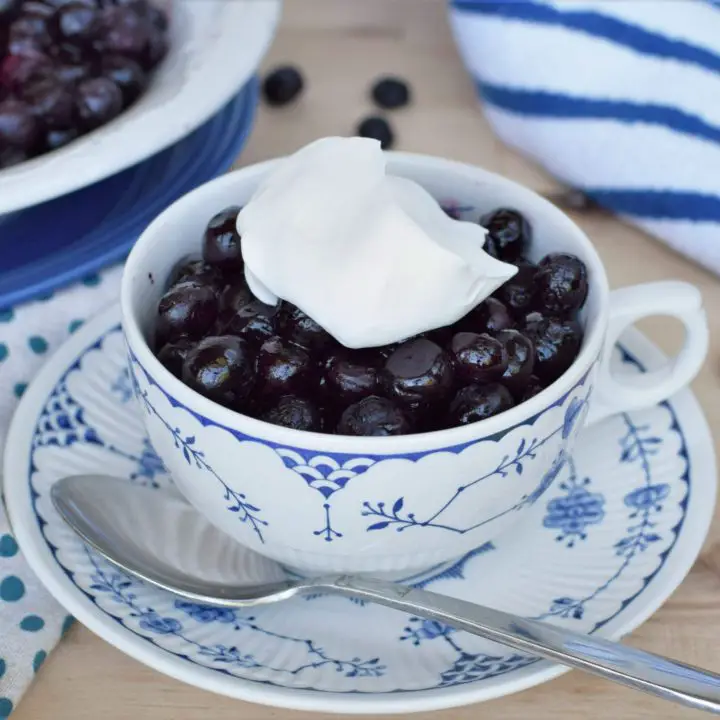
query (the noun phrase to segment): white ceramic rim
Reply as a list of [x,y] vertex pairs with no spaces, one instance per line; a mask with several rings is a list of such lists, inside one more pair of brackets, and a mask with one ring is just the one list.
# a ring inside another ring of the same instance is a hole
[[[473,688],[472,684],[441,690],[436,689],[382,694],[332,693],[277,687],[225,675],[188,663],[135,635],[110,616],[106,615],[73,584],[53,556],[39,526],[30,500],[27,459],[38,413],[59,376],[85,347],[118,321],[118,309],[115,305],[78,330],[53,356],[28,387],[14,416],[9,430],[4,467],[5,497],[12,529],[31,568],[58,602],[93,632],[131,657],[154,669],[194,686],[237,699],[286,709],[349,714],[402,714],[446,709],[498,698],[544,683],[570,670],[544,661],[521,670],[505,683],[486,688]],[[687,432],[689,467],[693,483],[685,521],[668,560],[641,595],[649,600],[607,635],[600,632],[598,636],[618,639],[628,634],[651,616],[683,581],[701,549],[713,518],[716,495],[716,461],[711,433],[700,405],[690,389],[684,389],[671,400],[681,424],[693,422],[692,433]],[[649,356],[664,358],[663,353],[637,330],[630,329],[623,339],[645,364]]]
[[536,396],[499,415],[465,426],[430,432],[388,437],[352,437],[296,430],[270,424],[226,408],[206,398],[182,383],[159,362],[147,343],[132,308],[132,278],[147,276],[147,268],[142,266],[143,251],[152,243],[162,242],[162,226],[191,197],[195,202],[208,198],[208,207],[212,208],[212,196],[219,187],[232,185],[240,175],[251,178],[261,175],[280,160],[271,160],[236,170],[200,186],[171,205],[150,224],[135,243],[124,268],[121,287],[122,324],[129,346],[141,365],[166,392],[185,406],[225,427],[240,429],[247,434],[267,439],[282,445],[339,453],[380,455],[422,452],[434,448],[457,446],[484,437],[489,437],[520,424],[541,413],[578,383],[601,352],[609,309],[609,287],[604,267],[590,240],[580,228],[554,205],[527,188],[484,169],[455,161],[420,154],[389,152],[389,161],[419,166],[430,170],[434,168],[448,170],[485,182],[503,185],[561,219],[568,232],[583,249],[592,281],[591,292],[599,293],[598,310],[593,327],[587,328],[581,352],[569,370],[559,379]]
[[[224,28],[252,26],[252,32],[247,31],[239,48],[237,36],[228,31],[220,34],[215,42],[209,43],[197,61],[205,67],[205,73],[214,72],[216,77],[201,83],[198,78],[165,104],[161,113],[156,113],[156,122],[148,126],[146,115],[140,112],[130,117],[124,113],[112,122],[63,148],[0,171],[0,216],[56,198],[100,181],[140,162],[181,140],[215,114],[236,95],[257,69],[273,38],[281,14],[282,0],[226,0],[222,9]],[[185,90],[202,86],[202,96]],[[191,5],[194,0],[174,0],[178,4]]]

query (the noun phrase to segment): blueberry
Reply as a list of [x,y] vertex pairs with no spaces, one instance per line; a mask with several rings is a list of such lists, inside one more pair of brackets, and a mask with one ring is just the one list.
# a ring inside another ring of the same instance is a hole
[[292,395],[285,395],[267,407],[259,418],[265,421],[277,425],[303,431],[319,431],[321,427],[321,416],[319,410],[312,401]]
[[131,6],[107,6],[102,9],[97,29],[94,33],[94,48],[102,54],[117,54],[131,57],[139,60],[145,51],[148,43],[150,28],[144,17]]
[[508,354],[503,342],[485,333],[481,334],[463,332],[455,335],[452,339],[450,347],[454,360],[456,374],[459,380],[468,383],[484,383],[499,380],[508,367]]
[[478,305],[464,317],[455,324],[459,331],[481,333],[486,332],[493,333],[514,327],[514,321],[504,303],[494,297],[489,297]]
[[11,99],[7,99],[0,104],[0,148],[8,147],[17,149],[27,153],[32,151],[39,137],[39,125],[30,108],[26,103]]
[[158,307],[157,329],[158,339],[164,342],[171,341],[183,336],[194,338],[200,338],[212,328],[218,312],[218,301],[215,293],[210,287],[189,282],[184,282],[170,288],[160,300]]
[[394,143],[394,135],[390,125],[385,119],[377,116],[372,116],[366,118],[359,123],[356,134],[361,137],[379,140],[382,149],[390,149]]
[[270,105],[275,106],[281,106],[289,103],[295,99],[302,91],[304,84],[303,77],[298,69],[292,66],[283,66],[271,71],[265,78],[263,85],[263,91],[266,102]]
[[372,97],[375,103],[380,107],[386,109],[394,109],[402,107],[408,104],[410,100],[410,90],[408,84],[399,78],[395,77],[384,77],[375,82],[372,88]]
[[529,332],[535,348],[534,374],[545,384],[549,384],[555,381],[572,365],[580,350],[583,338],[582,328],[579,322],[573,319],[566,320],[551,317],[542,319],[533,324],[532,328]]
[[22,98],[28,105],[32,113],[42,124],[47,130],[64,130],[72,127],[74,119],[74,100],[71,88],[59,79],[49,76],[27,86],[22,93]]
[[114,118],[122,111],[123,105],[122,93],[117,85],[108,78],[97,77],[86,80],[78,85],[75,98],[76,112],[81,128],[86,131],[92,130],[105,124]]
[[530,263],[518,264],[518,272],[496,291],[496,295],[516,318],[522,317],[535,306],[536,295],[535,276],[537,268]]
[[387,360],[381,374],[381,380],[386,392],[389,396],[406,405],[418,404],[424,406],[432,406],[443,401],[449,397],[454,379],[452,361],[449,355],[429,339],[421,337],[407,341],[399,346]]
[[539,305],[551,313],[564,314],[572,314],[576,312],[583,306],[588,294],[588,282],[586,266],[580,259],[573,255],[565,253],[552,253],[545,256],[538,265],[538,270],[535,276],[535,284],[537,288],[537,298]]
[[461,389],[455,396],[450,405],[447,416],[447,425],[451,427],[465,425],[483,420],[510,409],[515,403],[509,390],[498,383],[484,385],[471,384]]
[[500,380],[516,397],[522,395],[533,372],[535,355],[535,349],[531,340],[516,330],[508,329],[500,332],[495,335],[498,341],[502,343],[506,351],[508,362],[504,372]]
[[33,13],[22,14],[10,24],[8,35],[8,51],[10,55],[23,55],[46,51],[52,44],[52,39],[48,19],[45,15]]
[[541,392],[544,388],[544,386],[539,379],[534,375],[532,375],[527,382],[520,398],[520,401],[523,402],[530,399]]
[[96,39],[101,27],[100,14],[96,8],[84,3],[72,2],[65,5],[58,10],[55,16],[56,33],[61,41],[71,43],[77,46],[88,46]]
[[158,353],[157,358],[167,370],[177,377],[181,378],[184,363],[188,353],[195,345],[195,342],[186,337],[182,337],[175,341],[164,345]]
[[276,330],[276,323],[277,307],[264,304],[253,297],[246,302],[241,302],[242,292],[236,299],[236,304],[232,307],[227,307],[220,312],[217,322],[218,331],[224,334],[232,334],[242,337],[252,345],[257,347],[275,334]]
[[346,406],[365,397],[377,394],[379,387],[379,358],[377,354],[369,351],[350,351],[340,347],[328,357],[324,366],[325,391],[331,403]]
[[296,306],[284,301],[278,316],[278,333],[295,343],[313,352],[327,349],[337,343],[333,337],[311,318]]
[[531,240],[532,234],[530,225],[520,213],[511,209],[499,209],[480,218],[480,224],[488,230],[486,251],[505,262],[512,262],[520,258],[528,250]]
[[202,260],[188,260],[180,263],[172,272],[169,286],[191,281],[195,284],[200,285],[205,285],[214,290],[222,290],[226,282],[225,278],[219,269],[206,263]]
[[238,407],[251,393],[255,384],[254,357],[252,351],[245,341],[239,338],[230,336],[210,337],[203,338],[195,347],[188,351],[184,361],[182,379],[190,387],[207,397],[229,407]]
[[319,381],[317,369],[306,350],[275,335],[264,342],[260,347],[257,357],[257,372],[259,384],[258,390],[265,397],[277,397],[282,395],[295,394],[302,396],[311,397],[319,391]]
[[147,86],[147,77],[145,72],[139,64],[132,59],[118,55],[110,55],[102,58],[101,65],[102,74],[114,82],[120,89],[122,93],[124,106],[128,106],[138,98]]
[[378,396],[369,396],[348,407],[343,413],[337,426],[337,433],[342,435],[361,436],[389,436],[406,434],[412,432],[411,422],[398,405],[386,398]]
[[236,228],[237,216],[241,208],[237,206],[230,206],[213,216],[206,227],[203,244],[203,257],[205,262],[225,270],[240,271],[243,267],[240,238]]

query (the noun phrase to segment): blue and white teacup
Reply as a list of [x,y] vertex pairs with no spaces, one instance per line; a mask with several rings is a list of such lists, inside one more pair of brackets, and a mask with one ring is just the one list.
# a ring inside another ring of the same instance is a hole
[[[162,213],[140,237],[127,262],[122,283],[122,313],[132,371],[146,429],[153,444],[184,496],[209,520],[239,542],[303,573],[350,572],[406,574],[455,558],[501,535],[518,523],[558,475],[584,425],[612,414],[655,404],[690,383],[702,364],[708,348],[708,331],[699,290],[681,282],[663,282],[626,288],[610,293],[604,267],[587,236],[556,207],[529,190],[482,169],[443,159],[391,152],[389,171],[419,182],[444,205],[453,205],[464,218],[476,220],[481,214],[501,206],[517,208],[529,219],[535,231],[531,257],[536,260],[550,251],[568,251],[581,257],[588,267],[591,291],[582,315],[586,335],[578,359],[560,379],[533,398],[497,416],[469,425],[440,431],[396,437],[349,437],[297,431],[269,424],[222,407],[185,386],[159,363],[150,347],[157,304],[171,270],[182,257],[200,252],[204,226],[215,212],[231,204],[244,204],[273,163],[269,162],[238,170],[191,192]],[[610,374],[609,353],[624,328],[649,314],[677,317],[686,327],[685,347],[665,368],[629,380]]]

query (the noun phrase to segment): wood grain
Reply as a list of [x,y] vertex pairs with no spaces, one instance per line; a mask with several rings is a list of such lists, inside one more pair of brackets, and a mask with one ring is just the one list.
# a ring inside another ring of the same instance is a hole
[[[472,84],[460,64],[446,20],[444,0],[287,0],[281,29],[265,66],[288,61],[301,65],[307,77],[307,91],[296,107],[261,111],[252,138],[238,164],[247,164],[286,153],[319,136],[350,133],[361,116],[372,111],[367,90],[376,75],[393,71],[411,80],[415,98],[413,106],[392,115],[401,149],[436,154],[482,165],[544,193],[558,188],[558,184],[537,167],[495,139],[478,108]],[[211,717],[215,720],[289,720],[302,714],[237,702],[186,686],[141,665],[78,626],[50,657],[14,715],[13,720],[127,720],[192,720]],[[713,428],[720,427],[720,389],[717,373],[720,348],[720,281],[683,259],[654,240],[604,214],[573,215],[597,245],[614,286],[676,277],[699,285],[711,314],[712,340],[709,360],[694,386]],[[687,579],[657,614],[631,636],[632,644],[720,671],[720,525],[716,522],[703,552]],[[487,718],[567,720],[620,717],[625,720],[680,719],[700,716],[574,672],[546,685],[484,705],[436,713],[435,720],[474,720],[480,713]],[[659,318],[642,326],[659,344],[670,351],[678,344],[678,330]]]

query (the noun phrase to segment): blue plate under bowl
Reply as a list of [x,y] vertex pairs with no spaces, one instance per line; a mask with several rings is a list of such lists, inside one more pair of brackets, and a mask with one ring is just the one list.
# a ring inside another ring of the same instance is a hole
[[246,141],[253,123],[258,96],[258,81],[254,77],[225,108],[205,124],[178,143],[135,166],[92,186],[25,210],[0,217],[0,309],[41,296],[122,259],[150,221],[178,198],[229,169]]

